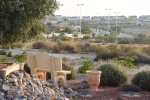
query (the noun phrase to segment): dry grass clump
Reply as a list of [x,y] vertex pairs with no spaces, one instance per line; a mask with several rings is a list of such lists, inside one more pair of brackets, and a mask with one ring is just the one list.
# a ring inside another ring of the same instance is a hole
[[123,51],[122,50],[119,46],[115,44],[110,44],[112,45],[102,46],[98,46],[95,50],[95,51],[97,55],[96,59],[98,60],[99,58],[102,59],[107,59],[118,58],[122,55]]
[[47,41],[36,41],[38,42],[34,42],[32,45],[32,48],[35,49],[41,49],[50,50],[57,44],[55,42],[49,41],[51,42]]
[[14,47],[20,48],[24,46],[24,43],[20,42],[16,42],[18,43],[13,43],[11,46],[11,48],[16,48]]
[[63,53],[74,52],[74,45],[66,42],[58,42],[52,49],[54,53]]

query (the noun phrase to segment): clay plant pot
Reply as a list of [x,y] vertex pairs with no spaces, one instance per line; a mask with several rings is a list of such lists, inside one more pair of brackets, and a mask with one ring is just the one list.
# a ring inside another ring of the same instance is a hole
[[86,71],[87,75],[87,78],[88,84],[92,90],[97,91],[97,89],[100,83],[100,81],[101,73],[103,72],[99,71],[92,70],[90,71]]

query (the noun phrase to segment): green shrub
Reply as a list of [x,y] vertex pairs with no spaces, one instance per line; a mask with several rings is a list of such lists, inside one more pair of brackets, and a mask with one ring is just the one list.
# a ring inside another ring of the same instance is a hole
[[144,71],[137,73],[132,79],[132,83],[139,86],[143,89],[145,90],[149,90],[150,92],[150,71]]
[[123,84],[128,82],[128,76],[122,68],[121,70],[121,67],[116,65],[110,64],[105,64],[101,66],[96,70],[102,71],[101,80],[101,84],[104,85],[119,86],[117,85]]
[[9,59],[4,57],[0,57],[0,62],[9,62],[10,60]]
[[27,53],[28,52],[24,52],[21,54],[17,54],[12,58],[18,62],[25,62],[26,61]]
[[6,55],[8,53],[4,50],[0,50],[0,55]]
[[12,57],[12,52],[10,52],[12,51],[8,52],[7,57]]
[[142,91],[142,88],[136,85],[132,84],[121,84],[119,87],[121,91],[130,92],[138,92]]
[[76,77],[76,72],[74,68],[75,67],[73,67],[68,64],[63,63],[62,65],[62,69],[65,70],[71,71],[71,74],[67,74],[67,80],[74,80]]
[[90,58],[86,56],[85,56],[80,59],[84,60],[83,63],[85,64],[78,69],[79,73],[86,73],[87,70],[93,70],[94,68],[92,59],[91,61]]
[[128,56],[124,59],[126,60],[118,60],[119,63],[124,66],[129,68],[133,68],[134,67],[133,63],[135,59],[131,57],[128,57]]

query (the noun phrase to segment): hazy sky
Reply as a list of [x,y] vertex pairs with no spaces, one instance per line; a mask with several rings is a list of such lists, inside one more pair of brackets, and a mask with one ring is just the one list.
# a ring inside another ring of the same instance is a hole
[[[60,4],[64,4],[63,5],[59,10],[57,10],[55,14],[59,14],[65,16],[79,16],[80,14],[80,7],[76,5],[80,4],[84,4],[85,5],[81,6],[81,15],[84,16],[104,15],[108,15],[108,12],[110,16],[111,15],[115,15],[114,12],[119,12],[119,15],[126,15],[124,16],[135,15],[139,16],[142,15],[150,15],[150,0],[57,0]],[[106,9],[112,9],[109,12],[105,10]]]

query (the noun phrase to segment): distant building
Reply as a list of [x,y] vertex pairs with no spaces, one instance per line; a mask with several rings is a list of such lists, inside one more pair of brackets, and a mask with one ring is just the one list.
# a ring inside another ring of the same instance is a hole
[[95,21],[101,20],[101,16],[93,16],[91,19]]
[[59,15],[56,15],[55,18],[56,18],[58,22],[64,21],[64,20],[63,16]]
[[132,25],[136,25],[137,20],[137,16],[128,16],[128,22]]
[[90,21],[90,16],[83,16],[82,19],[84,21]]
[[50,23],[53,24],[57,23],[57,19],[53,16],[48,16],[46,15],[43,20],[44,24]]
[[73,17],[69,17],[68,20],[69,21],[79,21],[80,19],[80,17],[75,17],[77,16]]
[[128,20],[137,20],[137,16],[128,16]]

